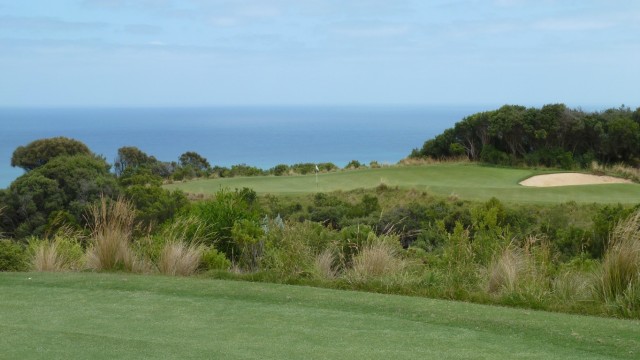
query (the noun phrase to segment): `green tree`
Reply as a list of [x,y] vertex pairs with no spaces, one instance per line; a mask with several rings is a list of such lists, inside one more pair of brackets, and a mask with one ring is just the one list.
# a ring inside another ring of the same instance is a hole
[[18,238],[30,235],[41,235],[52,213],[64,210],[73,216],[77,222],[81,222],[87,206],[97,200],[101,195],[112,196],[118,193],[118,185],[113,175],[109,171],[110,167],[104,160],[94,156],[80,155],[73,156],[62,156],[54,158],[44,165],[21,176],[12,183],[6,196],[7,216],[11,217],[9,221],[10,225],[8,231]]
[[142,167],[152,168],[159,162],[156,158],[148,155],[137,147],[129,146],[119,148],[117,156],[114,162],[114,169],[117,176],[121,176],[128,168],[134,170]]
[[190,151],[182,154],[179,158],[180,166],[185,167],[190,166],[198,172],[205,172],[210,169],[210,165],[207,159],[203,157],[197,153],[192,151]]
[[26,171],[30,171],[44,165],[54,158],[61,156],[88,155],[92,154],[88,147],[82,142],[72,139],[64,137],[55,137],[53,138],[40,139],[32,142],[25,146],[19,146],[13,153],[11,160],[11,166],[16,167],[21,167]]

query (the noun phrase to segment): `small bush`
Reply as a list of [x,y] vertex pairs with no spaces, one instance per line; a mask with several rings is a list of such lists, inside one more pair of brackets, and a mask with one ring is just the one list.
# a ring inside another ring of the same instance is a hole
[[201,260],[201,267],[205,270],[228,270],[231,266],[231,262],[226,258],[224,254],[219,252],[215,248],[211,247],[203,252]]
[[28,267],[28,257],[24,248],[19,244],[10,240],[0,239],[0,271],[25,271]]

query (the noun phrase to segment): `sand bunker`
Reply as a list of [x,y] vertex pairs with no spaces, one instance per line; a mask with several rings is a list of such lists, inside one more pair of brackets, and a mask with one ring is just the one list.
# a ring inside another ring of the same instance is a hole
[[633,183],[629,180],[608,176],[601,176],[576,173],[555,173],[557,174],[552,174],[533,176],[519,183],[520,185],[534,187],[554,187],[559,186],[582,185],[604,184],[621,183]]

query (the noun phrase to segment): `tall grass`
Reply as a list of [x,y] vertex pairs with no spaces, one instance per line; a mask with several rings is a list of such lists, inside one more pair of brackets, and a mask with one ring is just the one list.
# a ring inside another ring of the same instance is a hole
[[196,273],[201,263],[205,248],[201,243],[208,235],[205,224],[196,217],[182,217],[173,222],[162,230],[159,236],[161,245],[161,249],[157,261],[157,266],[160,273],[173,276],[188,276]]
[[53,272],[77,270],[82,269],[84,255],[82,247],[76,237],[70,237],[58,235],[52,240],[31,239],[29,242],[29,250],[31,257],[31,268],[36,271],[47,272]]
[[594,160],[591,164],[591,172],[598,175],[609,175],[616,176],[628,179],[634,182],[640,182],[640,168],[632,167],[622,163],[615,164],[609,166],[601,164]]
[[135,224],[135,210],[131,203],[121,197],[115,200],[111,200],[103,196],[100,201],[91,207],[89,211],[89,221],[91,228],[90,245],[86,252],[87,267],[96,270],[126,270],[136,272],[148,272],[148,264],[143,260],[138,259],[131,247],[131,242]]
[[605,254],[595,287],[596,294],[608,305],[627,315],[640,314],[640,209],[626,219],[618,223],[611,233],[608,248]]
[[176,276],[188,276],[193,274],[197,271],[201,261],[204,250],[203,246],[195,244],[188,244],[183,241],[168,241],[165,245],[161,253],[158,263],[158,269],[162,274]]
[[352,266],[347,276],[352,280],[357,281],[364,281],[374,278],[392,277],[401,274],[407,267],[407,263],[400,255],[401,250],[398,238],[393,236],[384,235],[363,246],[357,254],[353,257]]

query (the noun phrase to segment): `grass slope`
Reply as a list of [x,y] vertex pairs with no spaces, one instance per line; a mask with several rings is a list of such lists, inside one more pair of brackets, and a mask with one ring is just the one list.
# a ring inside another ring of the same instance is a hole
[[517,184],[522,180],[539,173],[532,170],[485,167],[473,164],[438,164],[436,165],[397,167],[350,171],[322,174],[318,175],[318,187],[314,175],[277,177],[273,176],[261,177],[250,177],[198,180],[190,182],[167,185],[167,189],[179,189],[191,193],[213,194],[221,188],[236,188],[249,187],[260,193],[283,194],[298,194],[341,190],[346,191],[358,188],[371,188],[384,184],[394,187],[413,188],[438,195],[448,196],[452,194],[466,200],[486,200],[494,196],[506,202],[533,203],[557,203],[571,201],[582,203],[640,203],[640,184],[619,184],[572,186],[552,188],[528,188]]
[[1,358],[12,359],[212,358],[219,359],[398,359],[438,358],[508,359],[521,358],[554,359],[637,359],[640,355],[640,322],[521,310],[428,299],[269,284],[188,278],[84,273],[55,274],[39,273],[1,273],[0,278],[0,338]]

